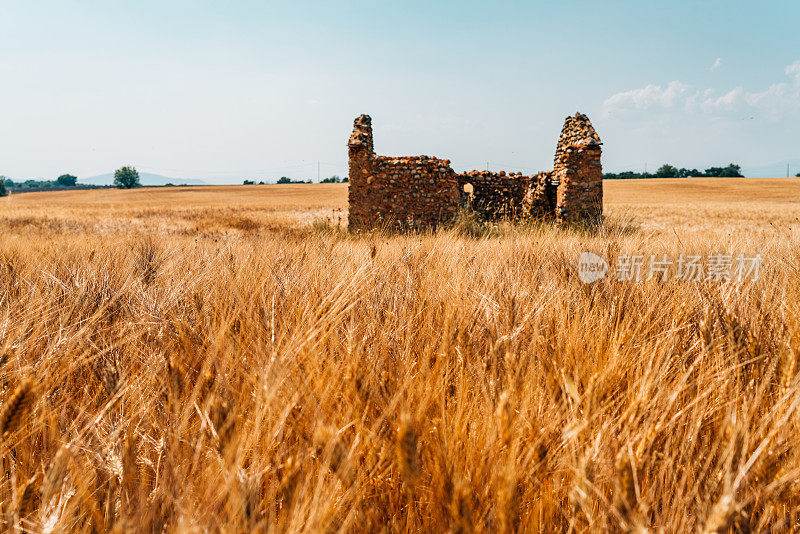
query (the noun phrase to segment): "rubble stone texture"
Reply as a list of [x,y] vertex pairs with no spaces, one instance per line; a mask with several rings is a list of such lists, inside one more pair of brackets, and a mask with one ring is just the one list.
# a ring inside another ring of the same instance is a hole
[[464,198],[483,219],[491,221],[520,219],[523,215],[523,201],[532,181],[531,177],[515,173],[507,174],[503,171],[496,173],[485,171],[471,171],[457,176],[459,182],[460,190],[466,193],[465,188],[467,184],[472,185],[472,194]]
[[560,222],[571,222],[578,219],[587,218],[593,219],[602,214],[602,188],[601,141],[586,115],[576,113],[575,117],[567,117],[560,136],[556,151],[552,181],[557,188],[556,219]]
[[353,230],[381,227],[410,228],[433,227],[452,220],[462,205],[469,205],[484,219],[490,221],[540,219],[565,223],[600,217],[602,213],[602,191],[601,142],[586,115],[576,113],[575,117],[567,117],[557,146],[554,169],[531,176],[515,173],[478,171],[456,174],[450,166],[450,161],[426,156],[406,157],[388,157],[375,155],[371,119],[365,114],[355,119],[353,132],[349,141],[349,228]]

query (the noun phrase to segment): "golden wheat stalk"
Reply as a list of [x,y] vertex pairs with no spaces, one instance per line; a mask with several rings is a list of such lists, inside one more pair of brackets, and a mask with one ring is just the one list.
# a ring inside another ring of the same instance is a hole
[[408,413],[404,413],[401,417],[397,430],[396,445],[396,454],[401,473],[406,483],[412,486],[416,481],[419,475],[418,440],[412,417]]
[[702,530],[702,534],[721,534],[726,533],[731,526],[736,516],[737,509],[735,501],[732,494],[725,492],[715,504],[711,510]]
[[19,518],[23,519],[29,516],[33,511],[36,506],[40,496],[42,475],[38,472],[26,481],[18,491],[17,506],[17,513]]
[[13,433],[20,425],[27,414],[31,409],[35,399],[33,383],[30,379],[25,378],[19,384],[0,409],[0,435],[4,438]]

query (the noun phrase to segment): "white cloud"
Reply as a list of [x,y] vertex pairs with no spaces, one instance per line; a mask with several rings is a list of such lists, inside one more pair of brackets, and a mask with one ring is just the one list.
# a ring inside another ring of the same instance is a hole
[[794,78],[795,84],[800,84],[800,60],[798,60],[793,63],[787,66],[785,70],[786,75]]
[[746,94],[744,88],[739,86],[721,96],[714,98],[714,90],[704,92],[705,96],[701,102],[701,108],[704,112],[709,113],[719,110],[733,111],[739,108]]
[[[785,74],[791,78],[791,82],[780,82],[771,85],[763,91],[750,92],[739,86],[720,95],[712,88],[700,90],[676,80],[664,86],[650,84],[642,88],[617,93],[608,98],[603,105],[603,117],[627,117],[641,111],[698,113],[713,115],[722,115],[734,113],[758,113],[768,120],[776,120],[787,112],[800,111],[800,59],[785,68]],[[719,58],[712,68],[716,68],[722,62]]]
[[718,57],[710,68],[710,69],[708,70],[713,71],[720,67],[721,65],[721,58]]
[[691,87],[678,81],[672,81],[664,88],[657,85],[648,85],[641,89],[632,90],[615,94],[605,101],[604,106],[604,112],[619,110],[623,110],[631,108],[642,110],[656,107],[665,108],[669,108],[673,107],[685,97]]

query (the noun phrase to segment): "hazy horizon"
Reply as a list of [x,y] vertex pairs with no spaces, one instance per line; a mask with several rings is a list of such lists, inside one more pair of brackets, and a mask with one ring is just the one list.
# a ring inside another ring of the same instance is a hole
[[528,172],[551,168],[554,148],[564,117],[579,111],[588,113],[604,143],[603,167],[609,172],[654,170],[662,163],[700,169],[734,162],[751,169],[800,170],[800,51],[795,42],[800,5],[786,1],[694,3],[682,0],[659,6],[633,2],[477,2],[337,3],[191,2],[184,0],[164,4],[147,0],[131,5],[47,0],[34,4],[5,5],[0,13],[0,78],[0,174],[16,179],[51,179],[68,172],[83,178],[104,174],[129,163],[144,172],[180,179],[200,179],[213,183],[240,183],[245,178],[272,182],[281,176],[304,179],[347,174],[346,142],[355,116],[365,112],[373,117],[376,150],[383,154],[426,154],[450,159],[457,170],[489,168]]

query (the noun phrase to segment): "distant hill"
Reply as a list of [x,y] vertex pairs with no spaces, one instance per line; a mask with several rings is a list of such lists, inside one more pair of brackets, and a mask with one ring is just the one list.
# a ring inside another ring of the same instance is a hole
[[[198,179],[187,179],[173,178],[155,174],[140,172],[140,183],[144,186],[162,186],[170,183],[174,185],[209,185],[205,182]],[[114,177],[114,172],[86,178],[80,178],[78,181],[79,184],[92,185],[113,185]]]

